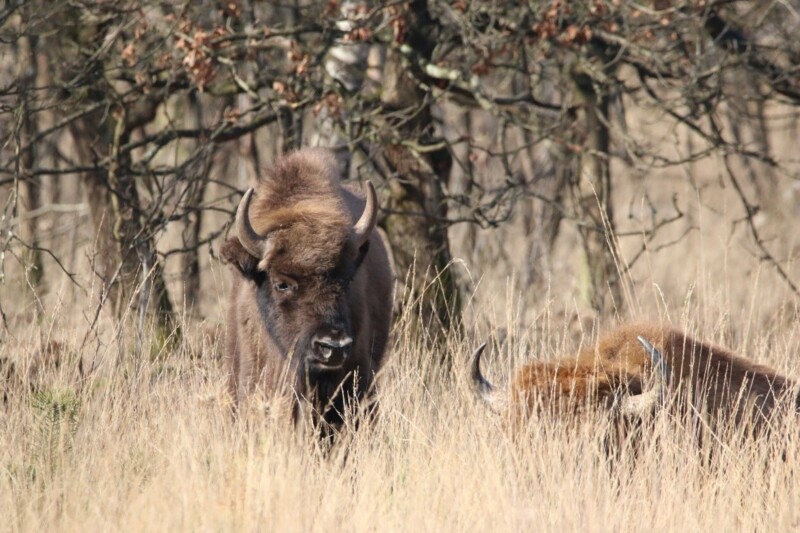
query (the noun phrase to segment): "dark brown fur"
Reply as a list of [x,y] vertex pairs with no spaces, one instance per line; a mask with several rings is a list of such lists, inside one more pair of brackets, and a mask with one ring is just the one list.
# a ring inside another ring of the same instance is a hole
[[618,404],[619,396],[641,394],[653,375],[653,363],[637,339],[638,335],[650,341],[663,356],[670,374],[668,386],[675,405],[691,406],[692,411],[711,421],[727,420],[738,424],[747,422],[757,426],[771,414],[782,397],[796,391],[796,383],[772,369],[735,355],[723,348],[696,340],[678,329],[655,324],[635,324],[620,327],[602,336],[596,345],[581,350],[576,356],[552,362],[535,362],[527,364],[517,370],[510,385],[509,396],[512,420],[521,421],[535,411],[575,412],[587,408],[607,408]]
[[[257,233],[270,236],[271,248],[267,257],[255,257],[246,251],[238,237],[232,237],[222,246],[221,255],[235,267],[227,327],[227,358],[230,375],[230,391],[236,403],[257,390],[267,396],[293,394],[310,402],[316,413],[335,426],[342,422],[341,413],[353,398],[364,398],[384,357],[391,317],[393,280],[386,249],[377,231],[372,231],[366,244],[358,249],[351,235],[354,224],[365,209],[363,194],[339,183],[334,157],[326,150],[306,149],[285,156],[258,182],[250,209],[250,220]],[[351,353],[341,368],[316,370],[308,363],[311,338],[330,324],[340,324],[352,338]],[[278,291],[279,284],[288,284],[292,290],[286,294]]]

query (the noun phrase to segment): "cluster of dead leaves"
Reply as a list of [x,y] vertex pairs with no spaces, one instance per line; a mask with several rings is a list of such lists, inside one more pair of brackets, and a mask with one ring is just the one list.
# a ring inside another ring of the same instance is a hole
[[339,94],[328,92],[322,99],[315,103],[312,109],[313,116],[319,116],[323,109],[327,111],[329,116],[341,118],[343,114],[343,99]]
[[[548,40],[553,39],[564,45],[574,44],[579,46],[585,44],[592,36],[592,32],[589,26],[585,24],[568,24],[566,27],[562,26],[572,12],[569,3],[563,0],[553,0],[543,14],[540,21],[534,24],[532,28],[533,32],[541,38]],[[590,9],[593,14],[601,14],[605,8],[601,2],[595,1]]]
[[176,34],[176,42],[175,47],[178,53],[182,55],[181,64],[185,69],[190,79],[201,93],[216,78],[216,72],[214,54],[215,50],[224,47],[225,43],[218,40],[228,34],[228,30],[220,26],[208,31],[195,27],[190,20],[182,20],[178,26],[179,30]]
[[292,88],[282,81],[277,80],[273,82],[272,87],[273,91],[284,100],[287,104],[291,104],[297,101],[299,98],[296,92]]

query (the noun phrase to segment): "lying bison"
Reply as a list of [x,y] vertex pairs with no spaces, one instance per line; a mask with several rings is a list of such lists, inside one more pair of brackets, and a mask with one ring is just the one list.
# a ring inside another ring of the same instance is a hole
[[330,427],[337,427],[353,399],[362,399],[370,391],[375,375],[382,362],[386,348],[392,309],[393,279],[386,249],[375,227],[378,208],[374,188],[367,182],[365,198],[353,188],[341,184],[333,154],[322,149],[304,149],[282,157],[243,197],[236,213],[235,234],[222,245],[221,257],[233,266],[234,273],[227,327],[227,358],[230,392],[236,404],[255,390],[267,395],[291,395],[294,399],[294,417],[298,417],[300,402],[310,405],[318,420]]
[[[651,413],[665,403],[667,393],[676,392],[674,405],[688,407],[692,413],[702,413],[704,422],[727,421],[759,427],[766,421],[783,399],[796,390],[796,383],[773,370],[737,356],[722,348],[698,341],[679,330],[667,326],[644,324],[623,326],[601,337],[598,343],[581,351],[577,356],[551,362],[536,362],[527,364],[516,371],[508,391],[499,391],[484,378],[480,369],[480,360],[485,344],[475,351],[470,362],[472,389],[493,409],[508,414],[512,423],[517,425],[532,414],[546,410],[557,415],[573,414],[590,409],[606,409],[620,415],[639,417]],[[795,403],[800,410],[800,397],[795,399]]]

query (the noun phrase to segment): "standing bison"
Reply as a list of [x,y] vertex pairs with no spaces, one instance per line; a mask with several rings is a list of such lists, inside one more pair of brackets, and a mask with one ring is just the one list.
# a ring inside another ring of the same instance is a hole
[[393,279],[386,248],[375,228],[378,208],[374,188],[367,182],[366,197],[340,182],[335,157],[324,149],[304,149],[282,157],[241,200],[235,219],[235,234],[222,245],[221,255],[233,268],[233,282],[227,326],[227,358],[230,392],[236,404],[253,392],[294,397],[294,417],[299,417],[301,402],[311,406],[317,418],[327,427],[338,427],[348,406],[368,395],[385,353],[392,311]]
[[800,398],[789,396],[796,391],[796,383],[771,369],[737,356],[722,348],[698,341],[679,330],[662,325],[643,324],[623,326],[601,337],[597,344],[581,351],[577,356],[552,362],[536,362],[525,365],[516,371],[508,391],[499,391],[484,378],[480,369],[480,357],[485,345],[475,351],[470,362],[472,389],[495,410],[507,413],[512,423],[517,425],[533,413],[545,410],[558,415],[573,414],[589,409],[607,409],[616,414],[637,418],[651,413],[665,403],[667,393],[676,393],[674,405],[700,415],[706,423],[730,422],[755,428],[761,427],[785,397],[791,407],[800,409]]

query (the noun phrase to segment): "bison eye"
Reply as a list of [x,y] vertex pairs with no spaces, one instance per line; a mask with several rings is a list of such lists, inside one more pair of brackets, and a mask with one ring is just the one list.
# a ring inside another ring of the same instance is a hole
[[290,277],[278,273],[274,273],[270,275],[273,289],[276,292],[280,298],[287,297],[297,290],[298,286],[296,281]]
[[279,292],[288,292],[292,290],[292,286],[284,281],[279,281],[274,284],[274,288]]

